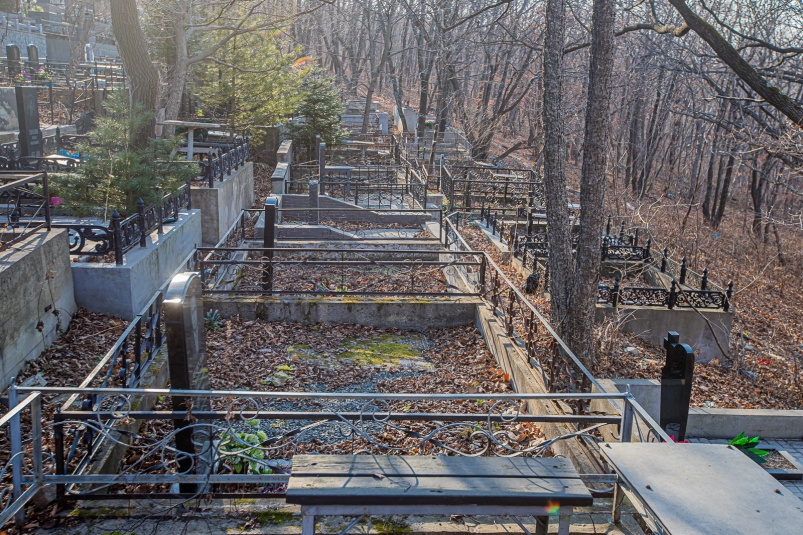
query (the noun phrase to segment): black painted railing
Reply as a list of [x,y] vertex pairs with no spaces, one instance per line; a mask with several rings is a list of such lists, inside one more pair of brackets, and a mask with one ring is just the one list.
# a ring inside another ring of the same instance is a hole
[[147,247],[147,237],[156,231],[161,235],[165,223],[177,221],[181,209],[191,209],[191,199],[189,185],[184,185],[175,193],[165,195],[160,202],[154,205],[145,206],[142,200],[138,202],[137,213],[123,219],[115,209],[108,226],[100,224],[53,223],[53,228],[69,228],[69,242],[70,254],[74,256],[103,256],[113,253],[116,265],[123,265],[124,254],[138,245],[143,248]]
[[[44,228],[50,231],[51,225],[51,219],[47,173],[27,173],[0,171],[0,215],[3,219],[3,231],[0,235],[0,251],[27,238],[35,232]],[[36,191],[40,186],[42,193]]]
[[201,156],[198,162],[201,167],[201,175],[193,180],[207,182],[209,188],[214,187],[215,181],[221,181],[228,175],[237,170],[248,161],[250,148],[250,137],[236,137],[232,143],[194,143],[194,152]]

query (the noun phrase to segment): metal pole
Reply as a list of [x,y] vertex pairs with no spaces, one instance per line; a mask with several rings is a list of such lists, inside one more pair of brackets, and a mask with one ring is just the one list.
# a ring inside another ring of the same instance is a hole
[[271,292],[273,288],[273,268],[272,264],[273,256],[273,249],[275,246],[275,228],[277,213],[277,199],[270,197],[266,199],[264,207],[265,221],[263,236],[263,254],[267,261],[267,265],[263,267],[263,277],[262,279],[263,291],[267,292]]
[[627,395],[623,401],[624,405],[622,414],[622,418],[620,426],[620,442],[631,442],[633,419],[633,409],[631,403],[630,403],[633,398],[628,389]]
[[51,229],[51,214],[50,205],[49,188],[47,172],[45,170],[43,173],[43,188],[44,204],[44,208],[46,223],[47,230],[50,231]]
[[120,225],[120,214],[114,209],[111,220],[112,226],[112,231],[114,239],[114,247],[115,261],[116,265],[123,265],[122,237]]
[[[10,443],[12,462],[12,477],[13,497],[14,501],[18,500],[22,494],[22,448],[20,418],[19,414],[15,414],[9,423]],[[12,378],[11,384],[8,389],[8,403],[9,411],[13,410],[18,404],[18,395],[14,378]],[[24,524],[25,512],[23,506],[15,515],[15,522],[18,528],[22,528]]]
[[309,184],[309,206],[312,210],[310,220],[311,224],[318,225],[320,224],[320,217],[318,209],[319,207],[319,182],[313,179]]
[[137,211],[139,216],[140,228],[140,247],[143,248],[147,247],[146,240],[146,227],[145,216],[144,207],[145,209],[143,198],[139,198],[137,202]]

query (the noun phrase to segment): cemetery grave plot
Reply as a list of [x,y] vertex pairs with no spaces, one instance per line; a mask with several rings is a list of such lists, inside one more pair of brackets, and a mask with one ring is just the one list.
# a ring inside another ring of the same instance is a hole
[[[706,266],[718,266],[711,276],[713,281],[721,286],[729,280],[734,282],[733,324],[729,357],[719,362],[729,377],[734,376],[734,399],[750,400],[758,390],[771,399],[784,400],[788,408],[803,409],[803,330],[803,287],[799,284],[802,274],[799,256],[793,253],[803,250],[803,235],[790,229],[784,236],[787,257],[781,264],[774,239],[765,244],[760,238],[745,237],[744,228],[747,217],[725,217],[716,233],[704,227],[697,229],[687,228],[684,240],[679,240],[681,221],[664,215],[674,207],[667,198],[640,209],[630,226],[650,226],[652,234],[662,236],[662,243],[676,259],[687,255],[689,268],[699,271]],[[751,408],[781,408],[781,406],[760,402],[758,396]]]
[[[801,409],[803,402],[799,392],[799,386],[795,387],[793,371],[789,369],[793,363],[779,359],[772,349],[756,349],[757,343],[749,341],[754,353],[747,353],[750,357],[758,353],[758,358],[753,357],[749,373],[740,373],[735,364],[716,360],[708,364],[696,364],[691,405],[697,407],[758,409]],[[598,378],[617,378],[660,379],[665,356],[664,349],[638,338],[633,334],[620,331],[610,324],[600,324],[594,327],[601,347],[597,366],[592,372]],[[499,251],[475,225],[461,225],[460,232],[472,248],[487,251],[510,279],[524,285],[523,277],[511,267],[503,263]],[[539,294],[525,296],[543,314],[549,314],[549,301]],[[758,314],[759,318],[768,318],[766,314]],[[624,350],[634,348],[637,352]]]
[[[304,453],[353,453],[358,451],[409,455],[458,454],[480,454],[489,447],[502,454],[512,453],[503,447],[491,445],[481,436],[490,424],[483,420],[461,425],[435,419],[394,421],[388,426],[381,417],[384,413],[506,415],[512,420],[491,425],[495,438],[507,447],[523,451],[525,455],[552,455],[538,424],[514,420],[517,410],[525,411],[525,405],[494,404],[492,393],[512,393],[509,376],[500,370],[475,325],[452,328],[411,331],[348,325],[277,323],[234,319],[209,322],[206,331],[210,389],[274,392],[320,392],[396,394],[492,394],[488,400],[392,400],[387,403],[346,398],[325,400],[320,398],[276,400],[261,405],[253,400],[214,399],[211,409],[230,411],[232,420],[221,423],[220,439],[226,441],[226,433],[240,432],[257,437],[265,450],[264,459],[273,473],[287,473],[292,455]],[[161,456],[147,453],[149,447],[175,430],[167,420],[146,420],[120,471],[164,471]],[[329,411],[340,414],[363,412],[365,421],[358,424],[366,434],[348,432],[333,424],[319,425],[307,419],[246,419],[238,416],[238,410],[249,411],[257,408],[261,411]],[[272,493],[283,491],[283,485],[239,485],[237,491]],[[225,457],[218,467],[219,473],[235,473],[244,468],[234,456]],[[112,493],[155,491],[147,485],[115,485]],[[171,400],[162,399],[153,410],[171,410]]]
[[[446,294],[449,288],[441,266],[425,266],[412,262],[406,265],[384,265],[380,262],[374,265],[362,266],[333,265],[329,266],[309,265],[304,258],[282,257],[280,261],[289,263],[274,265],[273,273],[273,290],[294,293],[342,293],[349,292],[372,293],[419,293]],[[259,265],[250,264],[243,266],[241,279],[234,289],[238,291],[262,291],[264,269]],[[250,258],[256,261],[261,257],[251,253]]]
[[[30,384],[34,386],[79,386],[128,327],[127,321],[92,312],[79,308],[72,320],[67,331],[41,354],[38,359],[31,361],[26,369],[17,375],[16,385]],[[42,407],[43,421],[52,422],[56,407],[63,404],[67,399],[67,395],[43,394]],[[4,465],[8,462],[10,449],[8,435],[4,431],[0,436],[0,464]],[[30,412],[24,412],[21,416],[23,435],[30,434]],[[43,444],[52,445],[53,431],[52,427],[43,427]],[[11,470],[1,474],[0,487],[11,486]],[[5,404],[0,404],[0,417],[9,410]],[[119,367],[113,373],[112,386],[119,386],[115,381]],[[94,382],[92,386],[99,386],[99,380]]]
[[[317,225],[330,228],[329,234],[323,234],[323,239],[337,240],[342,239],[416,239],[434,238],[429,232],[423,229],[420,223],[375,223],[360,221],[347,221],[348,214],[328,214],[322,211],[318,218]],[[282,215],[281,223],[277,225],[276,240],[292,239],[291,227],[315,224],[313,214],[305,216],[297,212],[290,216]]]

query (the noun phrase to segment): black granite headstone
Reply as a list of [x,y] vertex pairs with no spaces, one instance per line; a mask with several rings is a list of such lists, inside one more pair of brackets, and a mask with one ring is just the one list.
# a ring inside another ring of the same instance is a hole
[[664,341],[664,347],[666,351],[666,362],[661,374],[661,391],[660,420],[659,425],[677,442],[685,440],[691,394],[695,356],[690,346],[679,343],[679,333],[670,331]]
[[21,65],[20,61],[21,59],[19,46],[12,44],[8,44],[6,47],[6,53],[8,70],[9,74],[12,79],[18,76],[21,72]]
[[[179,390],[209,390],[209,384],[201,281],[196,273],[180,273],[172,279],[165,293],[163,305],[164,320],[167,338],[168,360],[171,388]],[[174,420],[176,449],[184,454],[177,454],[178,472],[202,474],[209,469],[209,463],[211,437],[207,436],[208,429],[200,426],[193,427],[194,423],[203,423],[191,418],[183,420]],[[209,399],[177,395],[172,397],[174,411],[203,411],[209,409]],[[181,484],[180,492],[195,493],[199,487],[193,484]]]
[[[34,71],[40,67],[39,51],[37,45],[33,44],[29,44],[27,47],[28,61],[29,68]],[[35,74],[32,71],[31,75]]]
[[39,157],[43,156],[43,137],[40,127],[36,87],[28,87],[16,86],[16,93],[17,106],[19,121],[20,142],[21,156],[26,156]]

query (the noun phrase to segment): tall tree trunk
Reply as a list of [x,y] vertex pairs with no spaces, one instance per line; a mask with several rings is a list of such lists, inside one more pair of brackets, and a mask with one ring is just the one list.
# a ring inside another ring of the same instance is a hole
[[717,229],[724,215],[725,208],[728,198],[730,185],[732,181],[735,162],[735,156],[731,150],[726,166],[726,170],[723,183],[721,189],[719,200],[716,212],[712,220],[712,228]]
[[594,0],[589,74],[588,99],[586,110],[580,199],[581,209],[581,225],[577,250],[576,273],[570,311],[571,325],[569,345],[578,357],[590,367],[595,361],[594,324],[601,256],[601,236],[604,223],[604,197],[606,186],[607,153],[610,124],[610,108],[611,86],[614,58],[615,0]]
[[563,67],[565,31],[565,0],[547,0],[545,38],[543,58],[543,104],[542,108],[544,136],[544,178],[549,246],[550,253],[548,259],[551,302],[551,319],[554,327],[561,336],[566,332],[569,304],[573,283],[573,266],[566,184],[566,149],[563,96]]
[[717,144],[718,140],[717,136],[719,132],[719,128],[718,126],[714,133],[706,177],[706,189],[704,199],[702,206],[703,215],[705,221],[710,221],[712,212],[711,209],[711,202],[713,191],[713,178],[715,162],[717,161]]
[[[170,120],[177,120],[186,82],[187,71],[189,67],[188,62],[188,53],[184,14],[176,15],[174,26],[174,43],[175,49],[174,62],[170,76],[170,81],[167,99],[165,106],[165,119]],[[172,129],[165,128],[165,135],[172,135]]]
[[759,235],[761,230],[762,216],[763,187],[764,181],[763,176],[759,176],[759,172],[757,164],[757,160],[754,156],[753,161],[753,167],[751,175],[750,192],[753,205],[753,218],[751,227],[754,234]]
[[[112,25],[130,85],[132,104],[140,104],[146,112],[155,112],[159,80],[157,71],[149,56],[147,44],[139,21],[136,0],[111,0]],[[134,147],[141,148],[146,146],[154,134],[153,119],[144,127],[133,140]]]

